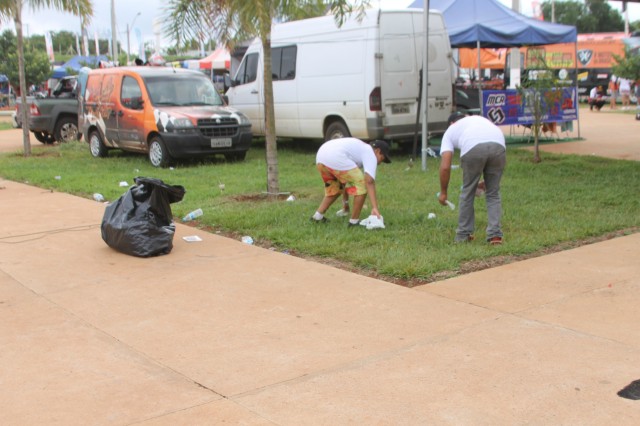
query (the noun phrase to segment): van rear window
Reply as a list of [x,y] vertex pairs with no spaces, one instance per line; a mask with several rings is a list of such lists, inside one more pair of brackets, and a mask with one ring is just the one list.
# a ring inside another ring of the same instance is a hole
[[222,106],[223,102],[213,84],[208,78],[189,75],[172,74],[172,75],[163,76],[145,77],[144,79],[152,104],[156,106]]

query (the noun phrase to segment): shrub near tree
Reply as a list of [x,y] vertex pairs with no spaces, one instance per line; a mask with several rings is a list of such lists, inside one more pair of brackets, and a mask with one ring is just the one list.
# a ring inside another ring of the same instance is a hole
[[637,84],[640,84],[640,49],[633,51],[626,47],[625,52],[625,57],[623,58],[617,55],[613,55],[616,62],[611,71],[617,76],[628,79]]
[[559,81],[555,76],[554,72],[549,68],[544,58],[544,51],[540,50],[539,52],[531,51],[533,56],[530,63],[535,64],[535,70],[531,70],[518,88],[518,92],[521,98],[521,105],[523,106],[525,114],[530,114],[534,120],[531,129],[534,136],[534,163],[542,162],[539,149],[539,136],[542,129],[544,117],[550,113],[552,108],[561,100],[562,92],[559,88]]

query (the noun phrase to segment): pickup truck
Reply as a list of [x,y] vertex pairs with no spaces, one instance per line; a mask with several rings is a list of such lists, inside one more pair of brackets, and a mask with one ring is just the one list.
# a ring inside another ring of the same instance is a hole
[[[43,98],[34,97],[27,100],[29,107],[29,129],[38,141],[45,144],[50,144],[56,142],[66,142],[80,139],[82,135],[78,130],[78,111],[79,105],[77,95],[78,84],[76,76],[69,76],[61,79],[54,89],[51,96]],[[20,97],[16,103],[17,120],[21,118],[21,108]]]

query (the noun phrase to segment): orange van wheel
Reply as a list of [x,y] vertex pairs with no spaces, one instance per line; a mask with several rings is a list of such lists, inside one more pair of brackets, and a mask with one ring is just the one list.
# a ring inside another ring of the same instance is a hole
[[166,146],[160,136],[156,135],[151,138],[148,148],[149,148],[148,154],[151,164],[156,167],[167,167],[171,163],[173,159],[169,154],[167,150]]

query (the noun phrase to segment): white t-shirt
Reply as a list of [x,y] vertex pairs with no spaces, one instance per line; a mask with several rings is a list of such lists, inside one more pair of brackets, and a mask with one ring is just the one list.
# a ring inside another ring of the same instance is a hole
[[630,93],[631,87],[630,82],[628,79],[622,78],[620,79],[619,80],[619,89],[621,93],[624,92]]
[[356,138],[342,138],[330,140],[324,143],[317,152],[316,163],[321,164],[338,171],[344,171],[356,168],[360,168],[374,179],[377,167],[377,159],[372,147],[368,144]]
[[505,146],[505,142],[504,135],[500,128],[484,117],[475,115],[465,117],[452,124],[445,133],[442,139],[440,152],[453,152],[455,148],[458,148],[463,156],[478,144],[493,142]]
[[598,87],[593,87],[590,92],[590,98],[594,99],[597,98]]

